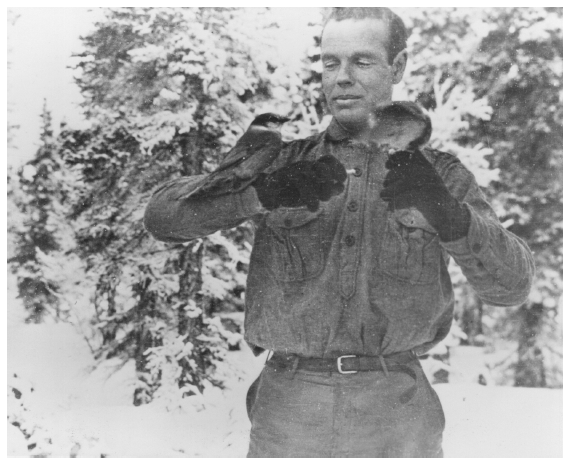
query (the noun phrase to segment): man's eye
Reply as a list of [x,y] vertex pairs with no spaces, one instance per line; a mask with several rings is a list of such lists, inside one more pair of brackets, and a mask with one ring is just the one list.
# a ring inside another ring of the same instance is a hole
[[324,62],[323,66],[324,66],[325,69],[330,70],[334,69],[336,67],[337,63],[338,62],[331,61],[327,61],[329,62]]
[[360,59],[357,63],[358,66],[361,67],[365,68],[368,67],[372,65],[372,62],[361,60]]

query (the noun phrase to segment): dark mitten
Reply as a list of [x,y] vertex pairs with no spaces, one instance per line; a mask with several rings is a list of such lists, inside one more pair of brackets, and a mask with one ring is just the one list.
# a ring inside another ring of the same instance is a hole
[[314,188],[319,201],[328,201],[334,196],[340,194],[344,189],[344,183],[347,178],[347,173],[344,165],[333,156],[328,155],[320,158],[312,164],[311,168],[310,181],[314,182]]
[[347,176],[344,166],[335,158],[331,156],[324,156],[314,162],[303,161],[294,163],[267,175],[260,176],[253,184],[256,189],[259,200],[266,209],[273,210],[281,206],[291,208],[305,206],[311,211],[317,211],[320,201],[328,201],[332,196],[337,195],[344,190],[344,182]]
[[467,235],[470,222],[470,215],[467,207],[458,201],[452,196],[439,175],[431,164],[420,151],[411,152],[405,151],[397,152],[390,156],[386,164],[388,171],[380,196],[384,201],[388,202],[390,211],[414,207],[419,210],[432,227],[436,230],[442,241],[446,242],[456,240]]

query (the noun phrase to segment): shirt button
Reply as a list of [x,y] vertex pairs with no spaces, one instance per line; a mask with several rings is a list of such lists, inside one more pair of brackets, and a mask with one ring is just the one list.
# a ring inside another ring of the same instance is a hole
[[397,150],[393,148],[389,148],[391,149],[388,149],[388,154],[391,155],[395,153],[396,151]]
[[475,253],[479,253],[481,250],[481,244],[477,243],[475,243],[472,247],[473,252]]
[[360,177],[362,174],[362,169],[358,167],[354,168],[353,176],[354,175],[356,177]]
[[353,235],[349,235],[345,237],[345,244],[350,247],[354,245],[355,243],[355,238]]
[[350,201],[347,207],[349,211],[354,212],[358,210],[358,205],[357,201],[353,200],[351,201]]

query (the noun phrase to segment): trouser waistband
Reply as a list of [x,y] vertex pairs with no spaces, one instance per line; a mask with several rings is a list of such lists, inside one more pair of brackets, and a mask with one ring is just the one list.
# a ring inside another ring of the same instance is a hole
[[341,373],[367,371],[386,371],[385,367],[396,364],[408,363],[416,359],[415,354],[410,350],[402,352],[384,355],[374,356],[350,355],[343,355],[336,358],[326,358],[304,357],[293,354],[274,353],[271,359],[271,365],[283,368],[295,368],[293,369],[321,372],[337,372]]
[[293,354],[275,353],[269,360],[267,364],[273,368],[289,371],[293,377],[297,370],[305,370],[307,371],[337,373],[348,375],[360,372],[379,371],[383,371],[387,377],[389,372],[400,372],[409,375],[414,381],[414,386],[400,396],[400,402],[405,403],[411,399],[416,393],[417,375],[413,367],[407,365],[418,358],[412,350],[402,352],[377,356],[343,355],[336,358],[323,358],[303,357]]

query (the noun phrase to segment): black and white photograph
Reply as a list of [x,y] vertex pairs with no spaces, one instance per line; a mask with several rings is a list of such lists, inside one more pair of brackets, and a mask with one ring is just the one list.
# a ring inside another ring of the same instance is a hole
[[563,458],[563,7],[296,7],[207,7],[188,4],[182,7],[7,7],[7,458]]

